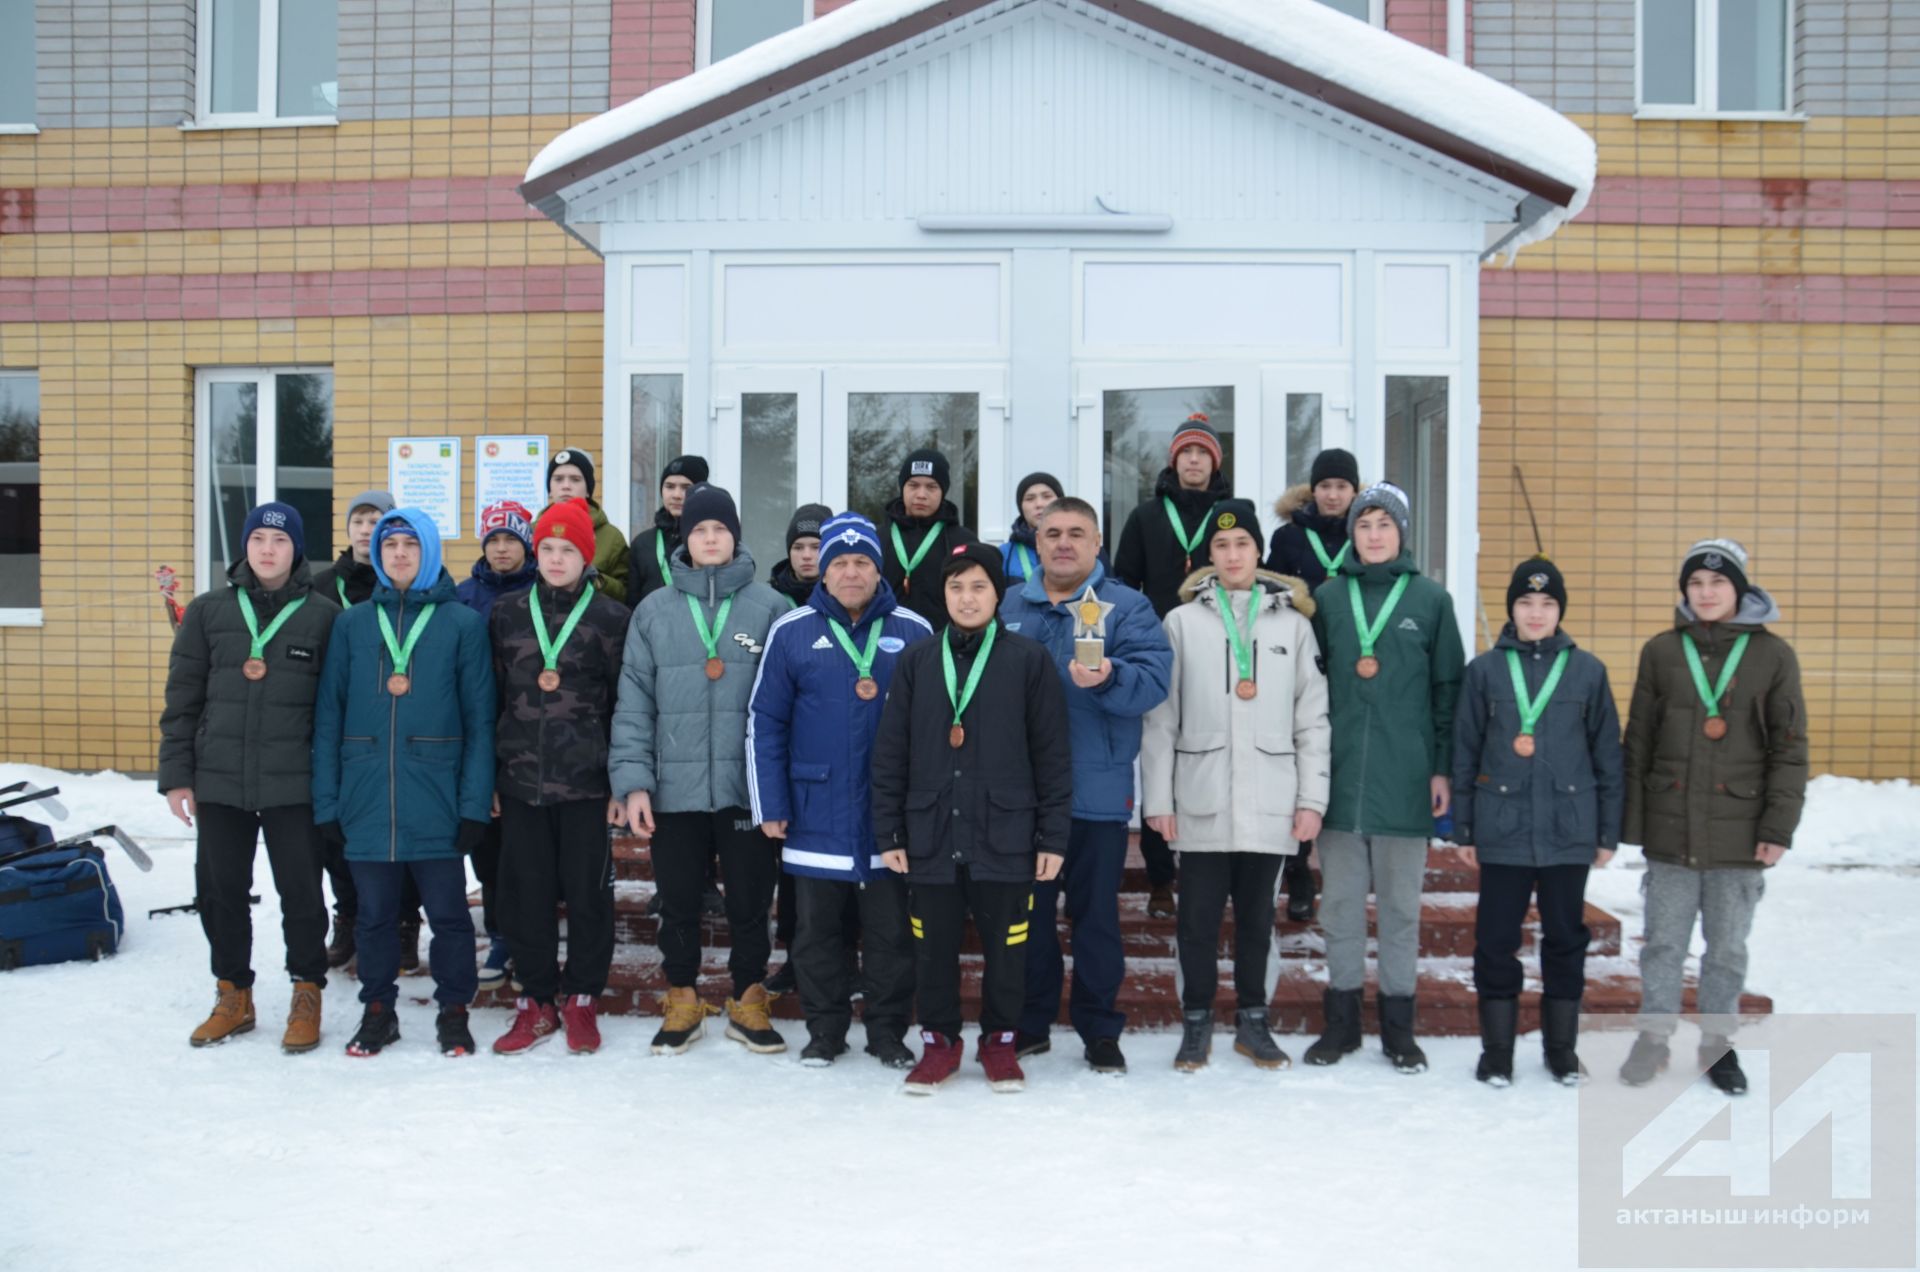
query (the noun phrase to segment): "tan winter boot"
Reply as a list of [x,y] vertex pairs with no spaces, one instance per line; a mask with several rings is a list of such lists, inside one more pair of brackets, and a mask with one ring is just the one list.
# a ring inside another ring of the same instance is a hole
[[656,1055],[681,1055],[704,1035],[704,1018],[715,1010],[699,999],[694,987],[671,987],[662,1001],[665,1020],[652,1041],[651,1050]]
[[294,983],[286,1028],[282,1042],[283,1053],[298,1054],[314,1050],[320,1042],[322,1011],[322,991],[318,984],[303,981]]
[[726,1006],[728,1021],[725,1036],[744,1045],[749,1051],[759,1054],[783,1053],[787,1048],[783,1036],[772,1026],[769,1009],[771,999],[764,984],[756,983],[748,988],[739,1000],[729,999]]
[[238,988],[230,981],[222,980],[217,983],[216,1003],[208,1019],[195,1029],[190,1038],[191,1046],[198,1047],[220,1044],[235,1035],[251,1031],[255,1026],[255,1016],[250,988]]

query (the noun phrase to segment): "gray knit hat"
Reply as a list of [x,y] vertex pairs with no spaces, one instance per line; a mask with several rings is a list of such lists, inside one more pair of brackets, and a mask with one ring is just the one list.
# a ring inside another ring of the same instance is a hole
[[1355,499],[1348,513],[1348,529],[1350,537],[1360,517],[1369,509],[1378,508],[1387,511],[1398,527],[1403,548],[1409,545],[1410,531],[1410,503],[1407,495],[1401,488],[1389,482],[1382,481],[1370,486]]

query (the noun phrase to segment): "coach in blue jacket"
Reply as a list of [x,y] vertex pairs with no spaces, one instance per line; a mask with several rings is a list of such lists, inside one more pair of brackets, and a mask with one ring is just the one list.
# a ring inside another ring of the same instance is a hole
[[442,1051],[458,1055],[474,1051],[465,1015],[476,988],[474,929],[466,898],[465,854],[481,842],[491,818],[495,689],[486,622],[458,601],[454,582],[443,569],[438,529],[424,510],[402,507],[384,515],[373,532],[372,558],[379,581],[370,602],[340,614],[327,650],[314,710],[313,816],[324,838],[342,843],[360,895],[356,929],[363,1022],[348,1049],[352,1055],[373,1055],[399,1037],[394,1011],[399,952],[397,925],[402,877],[410,874],[418,885],[432,931],[429,959],[441,1010],[437,1024]]
[[821,526],[820,584],[806,604],[776,621],[769,632],[751,700],[747,749],[752,815],[771,838],[785,837],[783,868],[796,877],[798,925],[790,950],[810,1039],[801,1056],[802,1065],[827,1066],[846,1050],[852,992],[841,923],[850,894],[857,895],[862,935],[867,1051],[892,1067],[910,1067],[914,1058],[903,1042],[912,1011],[913,965],[905,880],[884,867],[872,828],[869,778],[873,741],[896,660],[906,645],[933,634],[927,620],[900,605],[881,575],[881,544],[873,524],[858,513],[844,513]]
[[[1124,1073],[1125,1063],[1118,1041],[1126,1020],[1115,1004],[1125,971],[1116,901],[1125,863],[1134,791],[1133,766],[1141,745],[1143,716],[1168,696],[1173,654],[1152,605],[1142,594],[1109,578],[1099,559],[1101,544],[1096,510],[1082,499],[1066,496],[1043,511],[1036,536],[1041,570],[1007,595],[999,612],[1004,627],[1046,645],[1066,685],[1073,764],[1073,817],[1062,880],[1035,886],[1035,925],[1028,945],[1027,994],[1016,1046],[1020,1058],[1050,1050],[1050,1027],[1058,1013],[1064,965],[1053,918],[1062,890],[1073,931],[1074,968],[1069,1017],[1084,1043],[1086,1059],[1097,1072]],[[1107,609],[1104,659],[1096,671],[1075,662],[1075,604],[1089,588]]]

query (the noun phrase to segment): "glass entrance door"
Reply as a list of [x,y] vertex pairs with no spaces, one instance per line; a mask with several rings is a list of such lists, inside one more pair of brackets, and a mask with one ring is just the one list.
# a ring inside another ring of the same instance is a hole
[[1159,475],[1168,465],[1168,448],[1175,433],[1191,415],[1202,414],[1222,439],[1223,467],[1231,492],[1257,501],[1261,498],[1262,404],[1258,369],[1247,365],[1174,364],[1082,366],[1078,378],[1074,492],[1101,508],[1104,538],[1112,548],[1131,510],[1152,496]]
[[715,420],[710,459],[711,480],[734,493],[744,537],[762,580],[785,554],[785,529],[796,507],[822,500],[821,373],[814,368],[743,368],[716,372],[713,404]]
[[910,451],[931,447],[945,455],[951,468],[947,498],[957,506],[961,522],[985,537],[1004,537],[1001,528],[1012,519],[1011,500],[1005,468],[1006,407],[1003,372],[997,368],[836,368],[827,370],[825,436],[827,501],[837,511],[850,508],[878,521],[888,504],[900,494],[900,468]]

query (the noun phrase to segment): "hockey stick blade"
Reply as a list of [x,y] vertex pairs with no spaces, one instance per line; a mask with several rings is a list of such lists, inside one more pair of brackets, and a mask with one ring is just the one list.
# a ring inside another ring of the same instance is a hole
[[50,852],[90,845],[98,837],[109,837],[119,844],[142,872],[152,871],[152,861],[149,855],[116,826],[110,825],[50,843],[22,850],[0,856],[0,866],[5,866],[24,859]]

